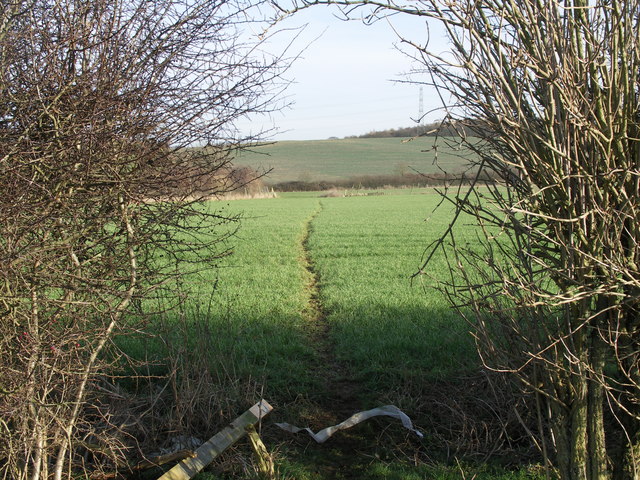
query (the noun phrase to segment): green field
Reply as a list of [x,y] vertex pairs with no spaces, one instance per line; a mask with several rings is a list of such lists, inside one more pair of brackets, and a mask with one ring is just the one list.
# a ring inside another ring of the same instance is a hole
[[[232,202],[229,208],[243,212],[242,228],[234,241],[233,253],[218,272],[218,287],[212,298],[213,305],[208,320],[220,330],[219,347],[227,352],[221,358],[232,361],[239,375],[262,379],[265,397],[286,400],[300,394],[314,394],[314,364],[319,358],[309,342],[309,328],[305,315],[308,299],[308,274],[301,264],[301,240],[306,228],[310,228],[308,250],[319,280],[320,300],[338,360],[349,365],[358,381],[364,383],[373,397],[411,382],[439,379],[468,368],[474,363],[473,349],[464,324],[448,307],[441,294],[419,282],[411,283],[410,276],[418,268],[424,247],[442,231],[448,219],[445,211],[430,222],[424,222],[438,200],[437,193],[430,191],[412,195],[401,194],[366,197],[324,198],[292,195],[283,198]],[[208,298],[214,280],[204,277],[193,278],[197,298]],[[440,259],[431,266],[434,278],[446,274],[446,267]]]
[[[409,276],[417,270],[425,246],[444,230],[451,209],[444,210],[428,224],[424,221],[437,202],[437,194],[431,192],[425,195],[388,195],[368,197],[330,198],[320,200],[320,212],[314,221],[309,247],[320,277],[320,290],[339,358],[355,368],[372,389],[383,387],[397,388],[406,384],[447,377],[469,366],[472,350],[465,326],[449,307],[440,293],[432,289],[424,291],[421,284],[410,283]],[[435,278],[444,278],[448,269],[441,258],[429,266]]]
[[[289,181],[334,180],[344,179],[364,175],[392,175],[402,172],[417,172],[428,174],[441,172],[434,163],[437,155],[433,149],[435,139],[431,137],[422,137],[409,141],[399,138],[352,138],[336,140],[296,141],[284,141],[262,146],[249,151],[242,152],[235,160],[236,165],[247,165],[262,171],[270,171],[265,181],[270,184]],[[438,166],[449,173],[460,173],[463,169],[470,152],[466,149],[447,146],[447,143],[456,143],[451,139],[440,139],[438,145]]]
[[[393,420],[378,420],[362,425],[319,446],[303,435],[287,435],[271,425],[275,421],[283,421],[319,430],[355,412],[387,404],[395,404],[411,416],[419,429],[428,430],[432,425],[432,406],[424,397],[434,397],[434,389],[476,371],[479,364],[466,323],[448,307],[444,295],[432,288],[438,278],[446,277],[448,270],[442,257],[435,259],[423,281],[411,283],[410,277],[420,265],[425,247],[445,229],[452,210],[444,206],[432,213],[440,197],[431,189],[386,191],[385,195],[323,198],[316,193],[289,194],[273,199],[211,202],[208,207],[242,214],[241,229],[230,245],[235,253],[226,259],[214,276],[201,275],[190,278],[191,299],[184,307],[184,313],[202,327],[187,342],[218,379],[217,395],[227,403],[217,407],[227,419],[261,398],[268,399],[276,409],[263,427],[263,437],[276,454],[279,478],[318,480],[334,478],[457,478],[457,467],[435,467],[432,460],[439,457],[437,440],[417,442]],[[481,478],[530,478],[527,473],[501,473],[476,465],[464,470]],[[222,460],[204,479],[237,478],[241,474]]]
[[[214,273],[194,275],[188,279],[189,299],[173,322],[182,321],[186,328],[176,330],[176,338],[167,342],[180,359],[191,358],[183,377],[200,372],[186,383],[199,383],[206,369],[206,402],[225,423],[262,397],[276,408],[262,427],[262,435],[269,448],[275,453],[279,479],[320,480],[338,478],[406,479],[459,477],[459,471],[436,431],[443,421],[433,410],[442,406],[450,392],[465,392],[467,377],[478,371],[479,363],[467,324],[448,305],[442,293],[433,288],[438,279],[447,278],[448,269],[443,258],[436,258],[420,281],[411,282],[411,275],[420,267],[425,247],[445,229],[453,210],[444,205],[433,212],[441,197],[432,189],[387,190],[382,196],[321,197],[318,193],[284,194],[279,198],[208,203],[208,208],[242,215],[240,230],[228,245],[233,251]],[[303,434],[293,435],[279,431],[272,423],[279,421],[310,427],[316,431],[346,419],[352,413],[392,403],[404,410],[427,436],[420,442],[393,420],[371,420],[318,446]],[[536,478],[523,469],[516,472],[469,463],[464,470],[470,477],[515,479]],[[199,479],[244,478],[248,472],[223,458]],[[468,229],[469,241],[473,242],[473,229]]]

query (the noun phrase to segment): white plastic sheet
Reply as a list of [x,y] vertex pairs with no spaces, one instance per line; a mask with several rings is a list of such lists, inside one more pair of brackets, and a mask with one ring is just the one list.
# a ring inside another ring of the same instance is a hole
[[358,412],[339,424],[328,427],[316,433],[308,428],[302,428],[291,425],[287,423],[276,423],[277,426],[286,431],[293,433],[297,433],[301,431],[305,431],[318,443],[323,443],[337,431],[350,428],[370,418],[377,416],[387,416],[399,419],[404,427],[413,432],[421,438],[424,437],[422,433],[413,427],[412,423],[409,417],[397,407],[393,405],[387,405],[365,411]]

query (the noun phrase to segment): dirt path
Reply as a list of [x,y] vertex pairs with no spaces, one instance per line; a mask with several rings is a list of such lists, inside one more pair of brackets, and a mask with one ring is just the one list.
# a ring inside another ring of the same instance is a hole
[[[362,408],[360,400],[361,387],[353,378],[353,372],[337,358],[332,328],[328,318],[328,314],[322,302],[320,274],[316,268],[310,248],[310,240],[314,233],[316,218],[323,213],[323,203],[319,202],[318,207],[304,224],[300,244],[300,264],[304,268],[307,298],[307,304],[302,314],[306,322],[306,331],[310,344],[316,352],[317,362],[312,375],[319,380],[317,391],[311,393],[305,398],[299,398],[295,405],[288,406],[290,416],[286,421],[310,428],[316,432],[324,428],[341,422]],[[362,470],[370,457],[363,449],[367,450],[367,441],[360,426],[340,432],[335,435],[324,444],[317,444],[305,434],[281,436],[287,446],[283,448],[289,458],[305,466],[305,471],[314,479],[360,479]]]
[[[354,413],[373,407],[367,400],[367,389],[356,378],[355,372],[337,356],[335,344],[335,333],[330,320],[330,314],[323,303],[321,274],[317,268],[311,246],[318,217],[323,215],[324,206],[321,200],[317,207],[304,224],[300,241],[300,252],[299,261],[304,270],[306,298],[306,307],[302,313],[309,344],[315,351],[316,361],[312,374],[317,381],[315,391],[299,396],[284,408],[284,414],[279,420],[302,427],[308,427],[315,432],[344,421]],[[323,444],[317,444],[303,432],[294,435],[278,432],[272,441],[279,442],[279,450],[289,466],[296,465],[298,470],[289,477],[317,480],[352,480],[370,478],[369,469],[371,463],[381,459],[391,459],[397,455],[395,441],[389,442],[384,430],[373,421],[364,422],[350,429],[338,432]],[[406,434],[398,437],[401,443],[406,440]],[[282,412],[274,412],[276,416]]]
[[307,281],[308,303],[303,316],[308,320],[310,341],[317,353],[319,358],[318,373],[323,379],[323,388],[314,399],[325,411],[323,416],[334,417],[338,423],[361,408],[358,399],[359,385],[354,381],[354,377],[348,366],[338,360],[336,355],[332,329],[327,317],[328,313],[323,306],[320,288],[321,280],[310,251],[309,242],[314,230],[314,221],[323,210],[323,205],[321,201],[318,208],[312,215],[305,224],[301,241],[302,252],[301,263],[306,272]]

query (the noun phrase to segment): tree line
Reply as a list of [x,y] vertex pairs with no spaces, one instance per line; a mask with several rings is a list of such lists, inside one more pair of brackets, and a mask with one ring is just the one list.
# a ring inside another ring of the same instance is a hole
[[407,138],[424,136],[429,137],[444,136],[449,137],[462,135],[471,137],[476,135],[482,131],[484,127],[483,122],[466,120],[467,121],[452,123],[449,121],[437,121],[425,124],[419,124],[414,126],[393,128],[382,130],[371,131],[361,135],[346,137],[344,138]]

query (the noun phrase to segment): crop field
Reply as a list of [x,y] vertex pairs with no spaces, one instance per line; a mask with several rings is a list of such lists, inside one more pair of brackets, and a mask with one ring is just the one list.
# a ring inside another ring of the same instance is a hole
[[[317,194],[284,194],[281,198],[210,203],[208,207],[242,214],[241,229],[229,244],[233,251],[213,276],[199,275],[189,279],[194,294],[184,308],[187,318],[206,322],[206,330],[196,332],[193,347],[217,376],[225,396],[230,385],[245,392],[231,400],[230,412],[239,412],[261,397],[276,407],[262,431],[266,442],[278,452],[275,460],[280,478],[317,480],[333,478],[411,479],[424,478],[459,478],[456,467],[434,467],[432,462],[415,463],[429,445],[417,441],[394,420],[367,422],[318,446],[303,434],[293,435],[282,433],[271,422],[282,421],[318,430],[344,420],[354,412],[394,403],[412,417],[418,428],[426,428],[430,414],[422,400],[426,390],[476,370],[479,364],[466,323],[448,307],[443,294],[432,288],[436,280],[449,274],[443,259],[435,259],[423,280],[411,282],[410,277],[420,265],[425,247],[445,229],[452,211],[444,206],[433,212],[440,196],[431,189],[387,191],[384,195],[322,198]],[[479,478],[530,478],[526,472],[497,474],[485,466],[466,469]],[[213,466],[213,473],[200,475],[199,479],[237,478],[223,466]]]
[[439,168],[435,165],[436,153],[433,149],[435,139],[431,137],[422,137],[409,141],[399,138],[352,138],[336,140],[298,141],[284,141],[262,146],[249,151],[242,152],[234,163],[238,165],[246,165],[262,171],[271,170],[265,180],[269,184],[288,181],[337,180],[364,175],[392,175],[404,171],[428,174],[439,173],[441,168],[450,173],[461,173],[471,153],[464,148],[457,148],[453,139],[442,139],[438,141],[437,157]]
[[[309,249],[320,279],[320,294],[331,330],[338,357],[353,368],[372,389],[379,385],[397,388],[408,381],[414,383],[448,376],[468,367],[473,356],[466,333],[466,327],[448,307],[444,298],[429,283],[411,282],[408,276],[417,270],[423,250],[446,226],[450,210],[442,211],[430,222],[424,221],[435,205],[436,193],[422,195],[402,195],[321,199],[318,216],[314,219]],[[441,259],[430,265],[430,272],[436,279],[447,275],[447,267]]]
[[[313,392],[319,357],[315,347],[309,344],[311,332],[309,321],[310,276],[316,275],[322,321],[327,323],[327,334],[338,361],[347,364],[357,379],[367,385],[372,395],[400,387],[407,382],[441,378],[474,365],[475,359],[465,324],[448,308],[442,295],[420,281],[410,282],[410,276],[418,268],[424,247],[446,226],[447,216],[444,211],[431,221],[424,222],[438,200],[434,192],[402,194],[365,197],[326,198],[292,195],[282,198],[231,202],[229,208],[243,212],[242,228],[233,241],[233,255],[225,260],[215,279],[200,276],[192,279],[199,299],[212,297],[207,319],[220,331],[219,347],[225,351],[224,360],[230,360],[239,375],[261,379],[265,397],[283,399]],[[447,272],[441,260],[431,265],[433,277],[439,277]],[[313,273],[303,267],[304,248],[307,252]],[[189,308],[202,310],[202,305],[194,305]]]

